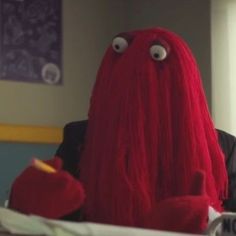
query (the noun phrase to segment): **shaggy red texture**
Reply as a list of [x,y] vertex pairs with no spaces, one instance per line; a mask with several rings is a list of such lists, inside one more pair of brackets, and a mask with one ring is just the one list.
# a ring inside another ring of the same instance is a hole
[[[85,189],[86,197],[82,210],[86,220],[103,223],[198,233],[203,231],[207,226],[208,205],[221,212],[222,199],[227,195],[227,174],[223,154],[219,145],[215,129],[209,113],[197,65],[192,54],[184,41],[174,34],[164,29],[156,28],[137,31],[119,35],[127,39],[129,45],[123,53],[118,53],[110,46],[105,55],[98,73],[96,83],[92,94],[87,133],[79,169],[81,173],[80,177]],[[66,172],[60,170],[60,165],[57,158],[53,164],[59,171],[55,174],[48,174],[33,168],[28,168],[16,180],[13,186],[10,206],[23,212],[37,214],[55,218],[68,214],[81,206],[84,198],[84,194],[81,184]],[[154,60],[150,54],[150,47],[157,44],[167,49],[167,57],[161,61]]]
[[[208,200],[201,215],[202,219],[206,223],[208,203],[216,209],[221,210],[221,201],[226,195],[227,187],[227,175],[223,155],[218,142],[216,132],[209,113],[197,65],[191,51],[183,40],[176,35],[164,29],[156,28],[137,31],[119,35],[127,39],[129,46],[123,53],[117,53],[110,46],[105,55],[98,73],[91,100],[89,115],[89,120],[84,153],[80,165],[81,177],[87,196],[84,209],[87,220],[91,221],[123,225],[149,227],[143,223],[153,209],[158,210],[157,204],[166,199],[187,196],[191,195],[190,189],[193,177],[199,170],[204,173],[206,194],[200,196],[200,202],[189,207],[193,210],[201,204],[203,198]],[[168,57],[162,61],[154,61],[149,52],[151,46],[156,43],[160,44],[168,50]],[[180,215],[175,212],[176,218]],[[164,212],[163,206],[160,211]]]
[[83,188],[79,181],[75,179],[67,172],[61,170],[62,163],[61,159],[56,157],[50,161],[46,161],[46,163],[54,167],[57,171],[56,173],[47,173],[37,169],[34,167],[28,167],[14,182],[12,188],[10,200],[10,208],[17,210],[26,214],[34,214],[42,216],[56,219],[66,215],[80,208],[83,202],[85,197]]

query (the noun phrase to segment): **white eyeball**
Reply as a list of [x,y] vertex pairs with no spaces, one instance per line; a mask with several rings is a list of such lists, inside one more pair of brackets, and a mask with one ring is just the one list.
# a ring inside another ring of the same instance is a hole
[[150,47],[150,54],[153,59],[157,61],[161,61],[165,59],[166,58],[168,54],[166,49],[161,45],[157,44],[156,44]]
[[114,37],[112,44],[113,50],[117,52],[118,53],[123,53],[126,49],[128,47],[128,43],[126,39],[122,37],[116,37],[115,39]]

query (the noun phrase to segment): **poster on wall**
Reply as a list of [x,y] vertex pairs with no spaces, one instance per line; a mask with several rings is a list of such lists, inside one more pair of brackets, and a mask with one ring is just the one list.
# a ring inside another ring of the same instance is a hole
[[62,85],[62,4],[61,0],[0,0],[0,80],[9,80],[36,83],[41,83],[55,85]]

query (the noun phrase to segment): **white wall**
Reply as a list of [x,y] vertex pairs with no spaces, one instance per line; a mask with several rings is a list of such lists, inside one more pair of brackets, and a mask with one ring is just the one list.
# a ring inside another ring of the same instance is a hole
[[212,105],[213,117],[215,121],[217,127],[224,130],[236,135],[236,109],[234,104],[236,103],[236,97],[235,93],[236,89],[236,44],[235,46],[236,38],[236,0],[212,0],[212,24],[212,92]]

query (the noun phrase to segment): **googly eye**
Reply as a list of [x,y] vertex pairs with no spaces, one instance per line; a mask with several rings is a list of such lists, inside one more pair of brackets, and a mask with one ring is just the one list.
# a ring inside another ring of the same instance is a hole
[[168,53],[166,49],[161,45],[157,44],[156,44],[150,47],[150,54],[153,59],[157,61],[161,61],[165,59],[167,57]]
[[126,49],[128,46],[128,42],[125,38],[121,37],[117,37],[113,39],[112,46],[113,50],[118,53],[123,53]]

